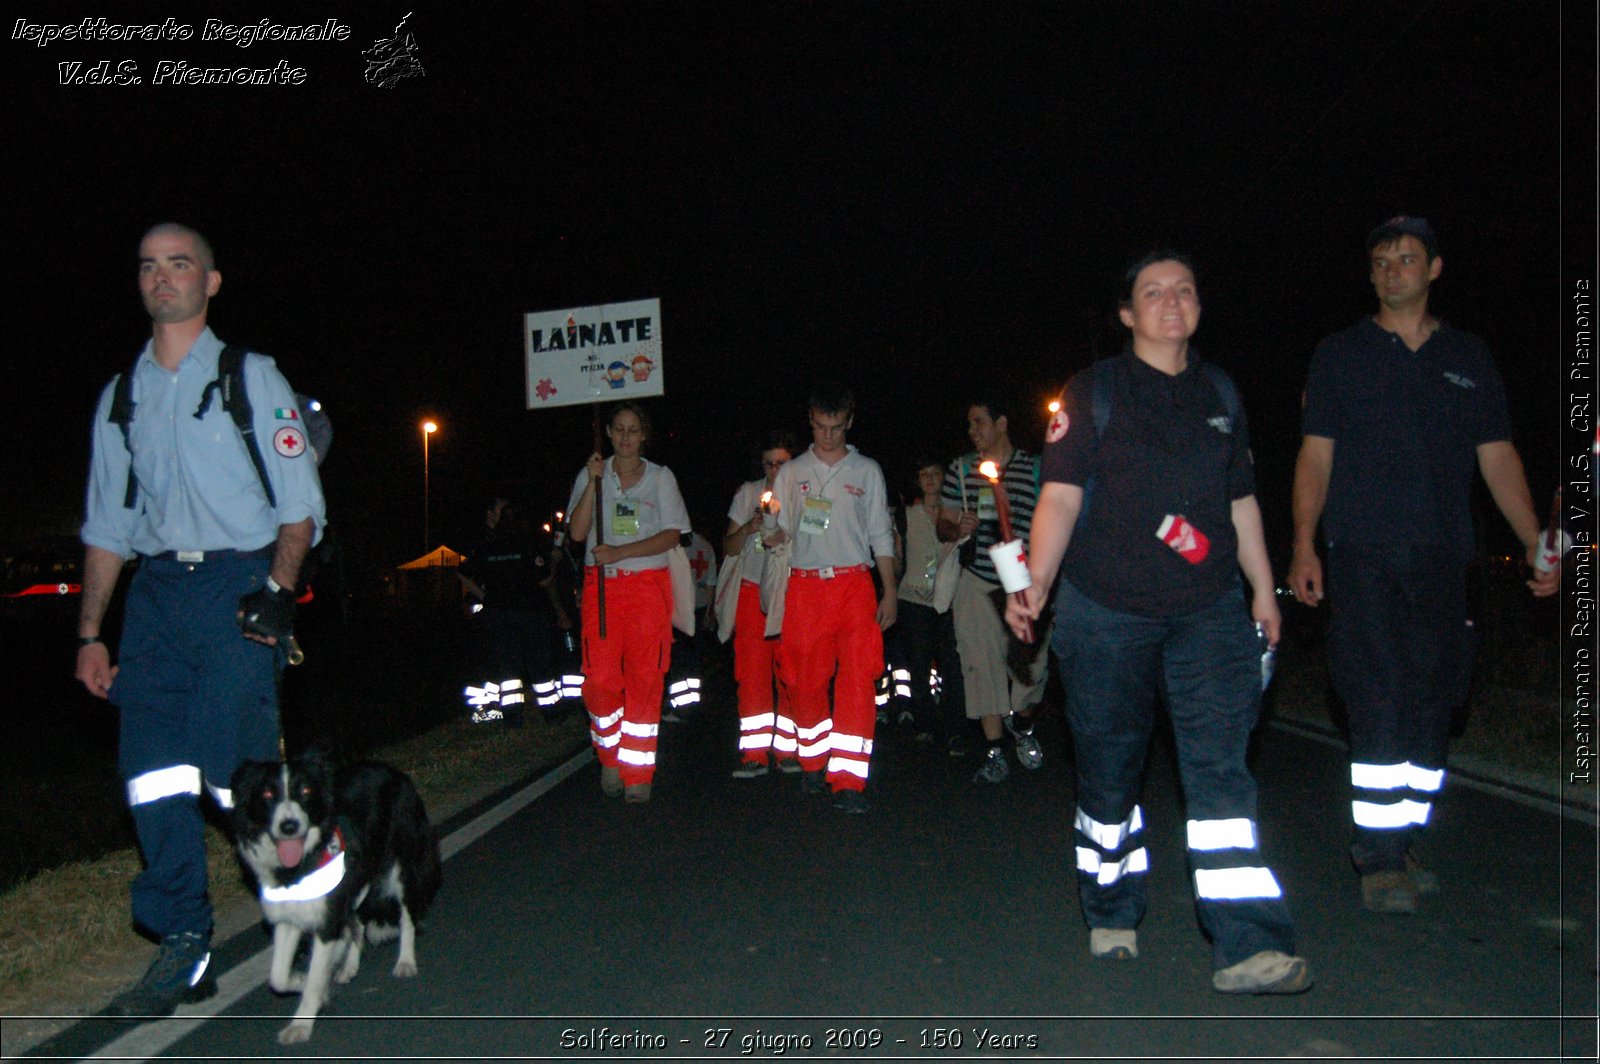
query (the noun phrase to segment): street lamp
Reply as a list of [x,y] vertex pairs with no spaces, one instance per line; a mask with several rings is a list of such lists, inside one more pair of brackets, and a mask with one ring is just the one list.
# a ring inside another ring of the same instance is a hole
[[424,552],[431,550],[430,515],[429,456],[429,437],[438,430],[438,425],[432,420],[424,420],[420,425],[424,450]]

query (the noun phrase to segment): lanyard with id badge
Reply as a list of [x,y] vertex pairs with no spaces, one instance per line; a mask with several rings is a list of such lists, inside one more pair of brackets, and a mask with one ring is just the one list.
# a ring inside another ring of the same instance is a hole
[[640,531],[639,506],[638,502],[624,497],[618,497],[614,503],[609,532],[611,538],[628,538],[637,537]]

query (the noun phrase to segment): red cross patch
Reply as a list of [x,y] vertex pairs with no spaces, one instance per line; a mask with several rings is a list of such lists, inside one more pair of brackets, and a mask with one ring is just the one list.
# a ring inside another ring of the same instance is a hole
[[296,458],[305,452],[306,444],[303,435],[298,428],[286,426],[275,432],[273,439],[273,446],[276,453],[286,458]]
[[1069,425],[1069,417],[1064,409],[1054,412],[1046,432],[1046,443],[1055,443],[1062,439],[1067,433]]

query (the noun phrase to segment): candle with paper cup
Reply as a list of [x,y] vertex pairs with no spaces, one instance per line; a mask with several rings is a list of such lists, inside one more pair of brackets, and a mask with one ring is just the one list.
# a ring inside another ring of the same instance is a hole
[[[1014,538],[1011,525],[1009,503],[998,464],[991,460],[986,460],[979,465],[979,471],[993,486],[1001,541],[988,548],[988,553],[1005,591],[1011,594],[1020,604],[1025,601],[1024,592],[1031,587],[1031,576],[1028,570],[1024,543],[1019,539]],[[1032,644],[1033,634],[1031,620],[1026,622],[1025,642]]]

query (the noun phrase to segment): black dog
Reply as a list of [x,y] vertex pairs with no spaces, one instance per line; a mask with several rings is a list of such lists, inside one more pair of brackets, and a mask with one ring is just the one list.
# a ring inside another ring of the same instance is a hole
[[[232,778],[234,828],[240,857],[259,882],[264,917],[274,928],[274,948],[269,984],[279,994],[302,991],[294,1020],[277,1035],[282,1044],[309,1040],[315,1017],[328,998],[331,981],[349,982],[358,972],[363,941],[378,943],[399,936],[399,957],[392,973],[399,978],[416,976],[415,932],[442,881],[438,839],[411,779],[394,768],[373,761],[337,767],[330,753],[317,748],[287,762],[246,762]],[[314,934],[308,969],[303,975],[290,970],[304,932]]]

